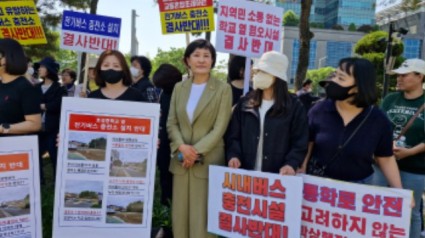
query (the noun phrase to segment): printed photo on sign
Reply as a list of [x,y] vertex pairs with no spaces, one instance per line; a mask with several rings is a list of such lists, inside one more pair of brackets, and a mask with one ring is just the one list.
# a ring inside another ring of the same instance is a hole
[[144,201],[143,197],[116,196],[115,196],[109,196],[107,202],[107,208],[106,212],[107,214],[106,219],[106,223],[121,224],[125,223],[128,224],[142,224],[143,222]]
[[148,156],[148,152],[141,150],[127,150],[111,149],[110,177],[138,177],[142,178],[146,177],[147,162]]
[[89,181],[73,180],[69,180],[64,184],[66,184],[65,189],[65,207],[72,208],[83,208],[100,209],[102,208],[103,190],[103,182],[99,181]]
[[30,215],[30,190],[28,186],[23,186],[21,187],[12,187],[2,188],[2,191],[0,195],[0,218],[12,217],[26,215]]
[[82,160],[101,161],[105,161],[106,148],[107,140],[107,135],[100,133],[94,133],[74,132],[70,132],[69,136],[68,147],[68,160]]

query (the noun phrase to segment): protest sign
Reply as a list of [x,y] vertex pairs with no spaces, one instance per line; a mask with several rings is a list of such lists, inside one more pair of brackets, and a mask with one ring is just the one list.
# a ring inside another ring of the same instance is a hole
[[91,53],[99,54],[106,50],[118,50],[121,25],[121,19],[119,18],[98,15],[69,11],[64,11],[62,21],[62,30],[60,39],[60,45],[62,49],[72,50]]
[[412,198],[412,192],[408,190],[371,186],[345,182],[306,175],[301,175],[304,182],[303,196],[301,238],[324,237],[354,237],[358,238],[363,237],[371,238],[390,237],[409,237],[410,222],[411,210],[410,205]]
[[4,137],[0,138],[0,237],[23,237],[42,238],[42,229],[41,208],[40,191],[38,149],[37,136],[17,136],[15,137]]
[[108,100],[73,98],[64,98],[62,106],[60,132],[61,137],[59,146],[54,213],[54,238],[100,238],[111,237],[144,238],[150,237],[154,189],[157,144],[159,121],[159,104]]
[[194,0],[190,1],[184,0],[159,0],[158,2],[160,11],[160,15],[162,27],[162,34],[187,33],[191,32],[196,33],[210,31],[214,31],[215,28],[214,23],[214,17],[213,0]]
[[2,1],[0,4],[0,38],[12,38],[18,41],[22,45],[45,44],[47,43],[42,25],[41,24],[34,1]]
[[209,183],[208,218],[208,231],[217,234],[232,238],[247,237],[265,237],[282,238],[299,237],[301,222],[301,208],[302,178],[294,176],[283,176],[275,174],[216,166],[209,166],[209,172],[210,176]]
[[238,0],[221,0],[218,8],[216,44],[217,51],[249,57],[259,57],[265,52],[273,50],[281,52],[282,28],[283,9],[282,8],[255,2]]

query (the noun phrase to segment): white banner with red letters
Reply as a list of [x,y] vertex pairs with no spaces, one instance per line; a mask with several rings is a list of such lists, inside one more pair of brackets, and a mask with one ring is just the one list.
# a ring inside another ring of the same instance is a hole
[[157,143],[159,127],[159,104],[110,100],[65,97],[62,104],[60,134],[55,195],[54,220],[53,238],[102,238],[107,237],[150,238],[151,229],[155,174]]
[[299,237],[301,222],[301,206],[302,178],[295,176],[282,176],[277,174],[265,173],[240,169],[234,169],[218,166],[209,166],[209,172],[210,176],[209,183],[208,218],[208,231],[217,234],[232,238],[247,237],[263,237],[284,238]]
[[60,40],[60,45],[62,49],[72,50],[97,54],[101,54],[104,50],[118,50],[121,25],[121,19],[119,18],[69,11],[64,11],[62,21],[62,30]]
[[259,58],[265,52],[273,50],[281,52],[282,38],[282,26],[283,8],[273,6],[261,3],[239,0],[220,0],[218,7],[216,45],[217,51],[235,54],[248,57]]
[[304,183],[302,209],[302,219],[301,238],[326,237],[354,237],[358,238],[363,237],[371,238],[392,237],[396,238],[409,237],[412,193],[411,190],[397,189],[357,184],[328,179],[306,175],[300,175],[303,179]]
[[33,238],[42,238],[42,229],[41,206],[40,191],[39,168],[38,140],[37,136],[12,136],[10,137],[0,137],[0,237],[9,238],[15,237],[24,238],[30,237]]

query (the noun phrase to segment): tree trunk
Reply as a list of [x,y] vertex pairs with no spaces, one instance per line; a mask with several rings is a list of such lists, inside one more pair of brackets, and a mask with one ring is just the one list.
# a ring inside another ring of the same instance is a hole
[[309,63],[310,40],[314,37],[314,34],[310,31],[309,20],[312,2],[312,0],[302,0],[301,3],[301,14],[299,27],[300,37],[299,57],[296,74],[295,79],[295,90],[299,90],[302,86],[302,83],[305,79]]
[[[80,76],[78,80],[79,83],[83,83],[84,77],[84,70],[86,62],[86,54],[84,51],[81,55],[81,63],[80,72]],[[97,7],[99,0],[91,0],[90,3],[90,14],[96,14],[97,12]]]

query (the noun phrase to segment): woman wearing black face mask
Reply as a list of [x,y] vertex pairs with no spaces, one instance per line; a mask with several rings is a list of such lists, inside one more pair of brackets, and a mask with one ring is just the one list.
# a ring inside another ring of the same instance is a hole
[[377,102],[375,69],[368,60],[356,58],[346,58],[341,60],[335,76],[331,80],[320,83],[326,88],[327,99],[317,103],[309,112],[309,151],[301,170],[311,174],[346,181],[367,184],[372,184],[373,166],[374,157],[380,166],[391,186],[401,188],[399,172],[392,151],[392,135],[391,124],[383,112],[378,107],[372,106]]
[[100,88],[92,92],[88,96],[89,98],[104,99],[120,100],[127,101],[143,101],[143,98],[139,92],[135,89],[130,87],[132,80],[129,68],[125,60],[124,56],[121,52],[114,50],[109,50],[104,52],[100,55],[99,59],[95,67],[95,79],[96,83]]

